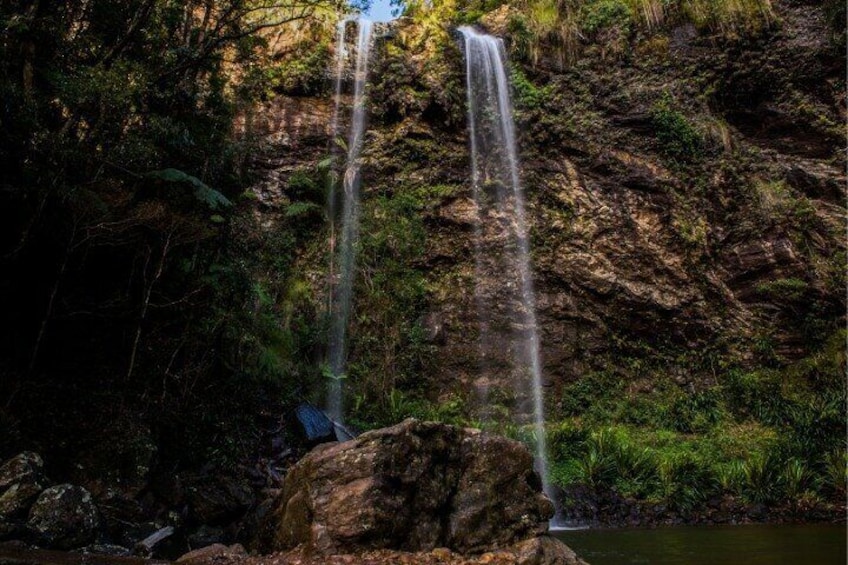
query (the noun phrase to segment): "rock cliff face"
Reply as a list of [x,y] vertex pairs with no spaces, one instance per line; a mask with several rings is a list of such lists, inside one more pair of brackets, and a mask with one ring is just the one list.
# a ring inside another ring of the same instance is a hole
[[[753,39],[707,37],[687,24],[635,40],[630,51],[613,53],[592,45],[564,72],[540,65],[519,69],[515,96],[523,181],[527,196],[544,370],[551,392],[591,370],[623,371],[621,357],[642,357],[647,351],[684,385],[696,388],[714,376],[710,367],[725,359],[750,365],[795,360],[809,353],[844,318],[845,194],[843,55],[827,42],[828,31],[821,10],[805,3],[776,1],[779,23]],[[371,91],[372,118],[363,168],[366,211],[389,198],[409,198],[424,232],[422,248],[410,257],[393,257],[403,245],[390,237],[379,261],[407,260],[423,279],[424,298],[408,308],[403,325],[420,327],[434,353],[419,362],[413,382],[424,380],[434,398],[453,390],[470,398],[482,387],[523,409],[505,379],[510,355],[506,348],[494,351],[481,372],[475,304],[474,221],[464,116],[463,65],[458,47],[446,47],[435,61],[416,50],[401,22],[398,33],[381,40]],[[272,208],[287,198],[284,186],[293,170],[314,170],[329,144],[318,126],[329,123],[325,100],[301,102],[280,96],[267,108],[270,156],[276,143],[289,144],[288,161],[260,160],[269,173],[256,189],[264,208]],[[401,324],[379,331],[360,316],[352,330],[351,359],[373,373],[397,366],[399,353],[388,345]],[[317,297],[324,294],[326,258],[312,248],[301,261]],[[364,298],[381,265],[366,264],[356,308],[366,311],[375,305]],[[498,297],[502,274],[484,271],[481,283],[487,295]],[[385,349],[382,366],[374,364],[375,342]],[[515,328],[501,327],[490,330],[505,337]]]

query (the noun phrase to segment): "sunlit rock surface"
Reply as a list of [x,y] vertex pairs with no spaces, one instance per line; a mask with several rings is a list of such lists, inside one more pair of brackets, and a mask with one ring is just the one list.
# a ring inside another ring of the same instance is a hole
[[272,549],[283,550],[303,544],[312,551],[325,555],[355,552],[371,549],[395,549],[409,551],[428,551],[441,547],[460,553],[479,553],[500,549],[544,533],[553,511],[550,501],[544,496],[528,450],[520,443],[474,430],[410,419],[392,427],[369,432],[350,442],[320,445],[290,470],[269,528],[269,541]]

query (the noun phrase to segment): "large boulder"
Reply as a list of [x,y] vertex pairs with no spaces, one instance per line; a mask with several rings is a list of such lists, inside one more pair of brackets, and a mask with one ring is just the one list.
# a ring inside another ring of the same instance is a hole
[[71,549],[81,547],[91,543],[96,539],[100,523],[100,516],[89,492],[81,487],[69,484],[61,484],[44,490],[39,496],[30,510],[27,526],[40,545],[58,549]]
[[393,427],[368,432],[350,442],[319,445],[288,472],[276,510],[272,516],[271,549],[282,550],[302,545],[324,555],[348,553],[371,549],[393,549],[416,552],[442,547],[464,554],[496,550],[544,533],[553,511],[553,505],[544,495],[529,452],[521,443],[475,430],[409,419]]

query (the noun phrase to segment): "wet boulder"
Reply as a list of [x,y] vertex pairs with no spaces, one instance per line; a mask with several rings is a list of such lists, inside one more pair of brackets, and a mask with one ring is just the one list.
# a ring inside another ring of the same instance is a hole
[[351,441],[318,446],[291,469],[286,477],[276,511],[272,515],[270,549],[283,550],[303,544],[319,554],[330,555],[373,549],[394,549],[406,551],[429,551],[440,546],[461,553],[480,553],[505,547],[542,534],[547,530],[547,521],[553,514],[553,505],[544,495],[529,452],[521,443],[475,430],[409,419],[393,427],[368,432]]
[[5,489],[16,483],[28,483],[43,482],[44,478],[44,464],[42,458],[37,454],[33,452],[24,452],[6,461],[0,468],[0,490]]
[[62,484],[46,489],[40,494],[30,510],[27,527],[39,545],[59,549],[72,549],[87,545],[95,541],[100,525],[100,516],[90,493],[84,488],[69,484]]

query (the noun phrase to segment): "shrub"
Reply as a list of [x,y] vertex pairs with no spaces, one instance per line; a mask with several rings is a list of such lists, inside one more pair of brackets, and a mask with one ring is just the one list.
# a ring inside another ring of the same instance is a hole
[[674,109],[671,96],[666,92],[662,98],[654,105],[651,111],[651,119],[660,149],[665,156],[674,161],[689,162],[696,160],[701,156],[703,148],[703,140],[701,135],[682,113]]
[[620,396],[623,390],[623,384],[613,373],[600,372],[598,373],[590,373],[563,388],[559,405],[563,414],[571,416],[583,414],[591,409],[597,409],[598,405],[605,404]]
[[846,45],[846,3],[841,0],[826,0],[823,5],[826,17],[831,29],[831,41],[837,50],[844,53]]
[[730,462],[716,465],[713,470],[719,487],[723,493],[732,494],[738,494],[741,490],[741,486],[744,480],[743,461],[739,460],[735,460]]
[[772,7],[771,0],[690,0],[681,4],[684,16],[699,28],[720,32],[726,34],[733,32],[739,32],[756,33],[770,26],[776,19],[776,15]]
[[317,203],[322,203],[324,198],[323,185],[314,175],[307,171],[301,170],[297,170],[289,177],[287,185],[287,195],[292,200],[305,200]]
[[549,94],[549,88],[540,88],[534,85],[517,65],[512,65],[510,71],[510,76],[515,98],[516,107],[521,110],[534,110],[539,108]]
[[579,47],[579,15],[573,5],[567,0],[520,0],[516,6],[521,13],[512,17],[509,22],[509,31],[514,38],[513,47],[522,56],[537,64],[545,51],[561,68],[575,59]]
[[673,429],[685,433],[702,433],[708,431],[725,417],[719,390],[712,389],[688,395],[678,400],[670,407],[668,415],[668,423]]
[[672,507],[684,512],[692,510],[714,493],[718,485],[716,480],[709,466],[703,461],[690,455],[675,453],[660,460],[657,470],[660,497],[664,502]]
[[550,456],[552,460],[566,460],[574,457],[581,451],[582,447],[588,439],[589,435],[587,431],[570,421],[563,421],[553,425],[549,425],[547,429],[547,443]]
[[613,457],[613,466],[616,477],[615,481],[617,489],[626,496],[644,497],[649,493],[656,475],[657,462],[655,453],[649,448],[641,447],[627,441],[619,443]]
[[742,475],[741,494],[746,502],[768,504],[776,501],[780,495],[780,471],[777,461],[771,456],[767,454],[757,454],[744,462],[741,467]]
[[765,282],[757,285],[756,289],[758,293],[771,299],[786,301],[796,301],[802,298],[806,293],[809,287],[808,283],[798,278],[784,278]]
[[844,501],[846,492],[848,488],[848,456],[844,447],[832,451],[826,456],[824,466],[824,490],[835,499]]
[[581,27],[586,34],[593,35],[604,29],[618,27],[625,35],[629,34],[632,21],[634,20],[634,14],[629,4],[622,0],[596,0],[584,4],[581,10]]
[[814,477],[805,462],[794,457],[787,462],[781,477],[781,484],[784,496],[793,501],[799,497],[812,486]]
[[328,44],[324,43],[315,44],[311,41],[303,43],[297,47],[294,55],[268,70],[268,78],[271,89],[289,94],[312,95],[320,93],[326,82],[324,73],[330,62],[330,50]]

